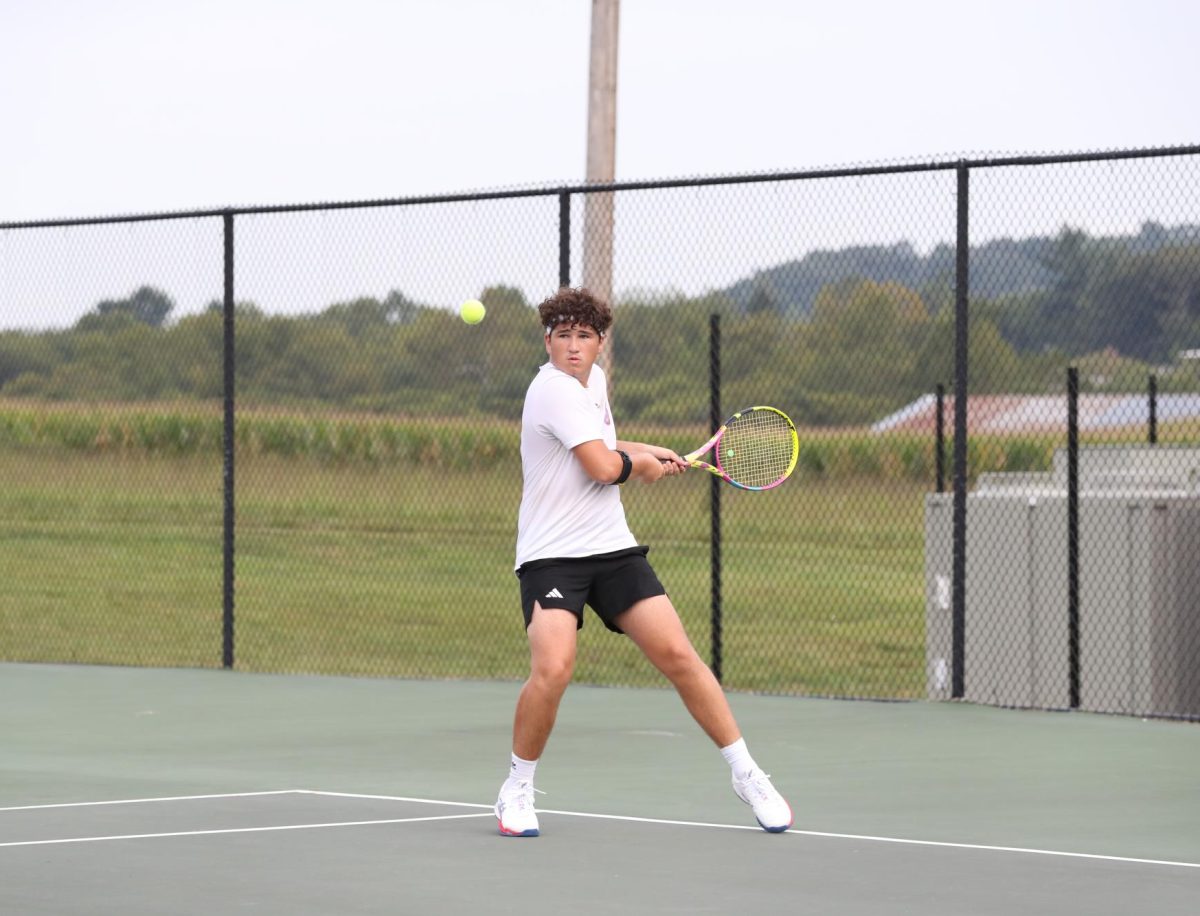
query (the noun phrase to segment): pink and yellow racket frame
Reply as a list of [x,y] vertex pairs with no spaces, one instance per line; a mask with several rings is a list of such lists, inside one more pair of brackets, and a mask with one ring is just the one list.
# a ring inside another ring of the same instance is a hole
[[[798,459],[798,435],[794,425],[788,416],[776,408],[765,406],[754,406],[738,412],[729,417],[725,422],[703,446],[682,457],[693,467],[706,470],[728,483],[740,489],[759,492],[772,489],[783,483],[792,474]],[[778,477],[768,484],[754,485],[739,481],[730,476],[723,466],[719,444],[729,428],[736,423],[759,411],[766,411],[781,418],[785,425],[780,427],[788,432],[784,439],[790,446],[790,457],[785,461],[779,461],[781,472]],[[715,464],[700,460],[700,456],[706,453],[713,450]]]

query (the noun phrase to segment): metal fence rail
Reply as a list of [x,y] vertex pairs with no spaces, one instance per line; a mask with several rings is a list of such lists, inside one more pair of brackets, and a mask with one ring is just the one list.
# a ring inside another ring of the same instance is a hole
[[[696,476],[626,492],[627,510],[698,645],[730,688],[832,696],[961,698],[999,704],[1200,718],[1200,469],[1200,146],[1101,153],[953,160],[769,174],[533,188],[381,200],[0,223],[0,631],[0,658],[432,677],[521,678],[525,653],[511,560],[520,483],[515,427],[525,386],[543,357],[533,306],[560,285],[580,284],[590,257],[580,197],[611,193],[614,206],[612,396],[621,435],[690,449],[730,410],[760,402],[784,408],[803,430],[798,477],[770,495],[732,493]],[[580,640],[578,678],[602,684],[657,683],[633,649],[589,623]],[[485,323],[468,328],[453,311],[468,296],[488,305]]]

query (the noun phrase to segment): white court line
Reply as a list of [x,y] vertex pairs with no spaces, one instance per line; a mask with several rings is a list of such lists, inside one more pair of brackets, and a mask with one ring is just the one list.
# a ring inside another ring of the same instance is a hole
[[[802,830],[792,828],[785,833],[817,837],[909,845],[990,851],[1062,857],[1189,868],[1200,868],[1200,863],[1162,860],[1017,847],[962,843]],[[538,813],[664,825],[759,831],[757,826],[723,824],[590,813],[537,808]],[[367,795],[309,790],[298,790],[308,794],[416,802],[426,800],[380,795]],[[475,807],[492,807],[468,803],[440,801],[431,803]]]
[[[105,841],[113,840],[257,832],[445,820],[485,816],[492,811],[492,805],[389,795],[354,793],[301,789],[71,803],[0,808],[4,811],[100,805],[132,804],[152,802],[294,794],[379,800],[488,809],[484,812],[472,814],[286,826],[241,828],[103,837],[92,837],[0,843],[0,847]],[[1000,852],[1200,869],[1200,863],[1028,848],[800,830],[792,828],[785,832],[790,834],[893,844]],[[662,825],[758,831],[756,826],[712,823],[545,809],[539,809],[539,813]]]
[[[883,843],[1004,852],[1110,861],[1128,863],[1147,864],[1191,868],[1200,868],[1200,863],[1149,859],[1031,848],[938,841],[802,830],[791,828],[785,833],[817,837],[856,840]],[[565,815],[684,826],[690,826],[759,831],[760,827],[743,825],[731,825],[595,814],[537,809],[539,813]]]
[[0,812],[9,811],[32,810],[75,807],[134,804],[177,801],[264,796],[301,793],[306,790],[283,790],[195,795],[164,797],[110,800],[4,807],[0,807]]
[[419,798],[387,795],[354,793],[301,789],[293,790],[299,794],[304,794],[333,797],[381,800],[463,807],[484,808],[492,810],[495,805]]
[[482,817],[492,814],[488,812],[437,816],[344,822],[219,829],[139,834],[65,838],[28,841],[4,842],[0,843],[0,848],[13,847],[83,843],[141,839],[249,833],[375,825],[424,822]]

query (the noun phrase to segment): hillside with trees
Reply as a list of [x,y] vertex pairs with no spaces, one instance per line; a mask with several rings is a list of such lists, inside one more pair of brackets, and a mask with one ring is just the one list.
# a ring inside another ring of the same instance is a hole
[[[954,252],[944,245],[922,257],[908,244],[813,252],[702,296],[638,294],[621,299],[613,352],[615,398],[622,417],[657,422],[694,422],[707,416],[708,323],[711,312],[723,314],[723,396],[729,405],[769,400],[787,406],[803,425],[857,425],[875,420],[953,377]],[[1161,390],[1200,388],[1194,365],[1179,363],[1179,352],[1200,348],[1200,227],[1147,224],[1133,236],[1095,237],[1067,227],[1052,237],[989,241],[971,250],[971,390],[976,393],[1059,392],[1066,362],[1081,366],[1088,391],[1144,391],[1147,373],[1157,372]],[[378,412],[407,416],[517,416],[530,374],[545,359],[532,307],[518,289],[496,284],[481,295],[489,313],[484,325],[468,327],[446,308],[415,302],[399,291],[330,304],[318,313],[300,316],[267,315],[250,301],[236,306],[237,394],[240,404]],[[97,302],[70,329],[38,332],[0,331],[0,397],[69,401],[218,400],[222,391],[222,319],[220,303],[175,320],[169,293],[146,285],[122,300]]]

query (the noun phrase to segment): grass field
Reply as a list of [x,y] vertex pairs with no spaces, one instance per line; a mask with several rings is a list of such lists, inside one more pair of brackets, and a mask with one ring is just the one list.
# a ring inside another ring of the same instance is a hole
[[[253,453],[240,456],[237,469],[236,667],[246,670],[459,678],[521,678],[526,657],[512,558],[520,468],[509,458],[473,472],[389,463],[324,462]],[[109,451],[26,445],[0,449],[0,659],[176,666],[221,665],[222,476],[218,455],[138,450]],[[923,689],[922,483],[906,479],[801,477],[766,495],[723,491],[724,681],[732,689],[886,697],[916,697]],[[632,527],[651,555],[702,655],[710,655],[709,483],[698,474],[649,487],[633,484],[623,494]],[[578,681],[636,685],[662,683],[631,646],[589,618],[580,640]]]

